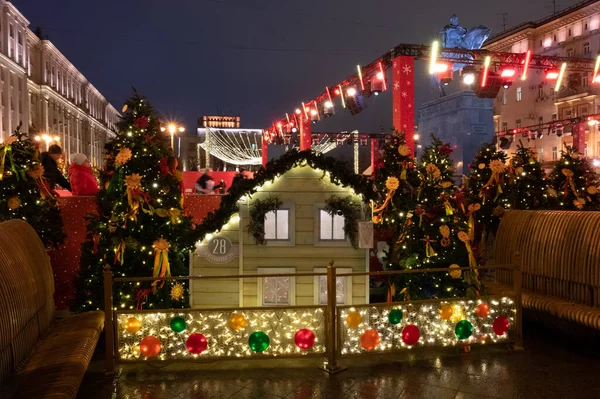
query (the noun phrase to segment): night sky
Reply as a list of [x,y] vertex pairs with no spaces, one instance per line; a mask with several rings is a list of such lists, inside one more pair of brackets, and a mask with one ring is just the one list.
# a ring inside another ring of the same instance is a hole
[[[302,101],[312,99],[328,85],[334,84],[355,72],[357,64],[366,64],[399,43],[430,44],[454,12],[458,15],[460,24],[468,28],[480,24],[492,27],[495,34],[502,30],[502,18],[498,13],[508,12],[507,27],[548,16],[552,11],[552,0],[457,1],[423,0],[416,1],[398,0],[309,0],[301,1],[279,0],[118,0],[59,0],[14,0],[14,4],[30,21],[32,30],[39,25],[57,47],[119,111],[134,86],[154,104],[165,118],[177,120],[193,132],[198,117],[208,114],[241,114],[243,127],[264,128],[271,124],[273,119],[293,110]],[[356,117],[339,110],[336,116],[318,124],[312,131],[358,130],[376,133],[382,123],[387,129],[391,126],[391,92],[369,100],[368,108]],[[439,96],[431,86],[425,63],[417,63],[417,105]],[[560,0],[560,7],[570,6],[579,0]]]

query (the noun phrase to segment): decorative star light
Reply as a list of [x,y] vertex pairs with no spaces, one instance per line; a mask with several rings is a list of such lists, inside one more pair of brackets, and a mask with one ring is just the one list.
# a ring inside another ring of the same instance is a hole
[[402,91],[401,96],[402,94],[402,97],[406,98],[408,94],[407,93],[406,91]]
[[412,70],[410,66],[408,65],[404,65],[402,69],[402,71],[406,74],[408,74],[412,72]]

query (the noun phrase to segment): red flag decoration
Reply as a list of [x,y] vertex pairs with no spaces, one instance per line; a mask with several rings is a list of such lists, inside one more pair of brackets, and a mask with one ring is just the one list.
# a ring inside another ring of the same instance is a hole
[[414,91],[414,58],[409,56],[400,56],[393,59],[393,73],[392,78],[393,84],[392,88],[393,92],[393,126],[397,131],[405,133],[407,146],[414,151]]

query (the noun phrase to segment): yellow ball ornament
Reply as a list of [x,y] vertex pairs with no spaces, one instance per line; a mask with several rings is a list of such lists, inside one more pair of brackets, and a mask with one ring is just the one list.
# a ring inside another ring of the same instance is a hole
[[462,273],[459,266],[457,264],[453,264],[449,266],[449,274],[453,279],[457,279],[461,277]]
[[130,333],[133,334],[137,333],[141,328],[141,323],[139,319],[132,317],[133,318],[128,318],[125,324],[125,330]]
[[241,330],[245,328],[247,324],[246,318],[241,314],[237,313],[235,313],[230,316],[229,321],[229,325],[232,330],[237,331]]
[[452,317],[453,313],[453,309],[451,305],[445,304],[446,305],[442,305],[440,312],[440,318],[443,320],[448,320]]
[[349,313],[346,319],[346,322],[349,328],[358,328],[359,326],[362,322],[362,317],[359,312],[355,311]]
[[138,357],[140,356],[140,349],[139,345],[136,345],[132,347],[132,352],[131,352],[133,356]]
[[460,306],[454,306],[452,315],[450,319],[453,323],[457,323],[465,318],[464,312]]

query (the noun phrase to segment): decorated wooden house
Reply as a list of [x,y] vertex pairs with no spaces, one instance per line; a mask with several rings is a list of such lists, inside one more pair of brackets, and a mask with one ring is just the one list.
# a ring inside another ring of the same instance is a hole
[[[358,248],[370,246],[369,239],[372,235],[372,225],[359,221],[371,218],[368,202],[373,196],[372,187],[366,178],[355,174],[346,164],[314,153],[293,151],[270,163],[252,179],[237,179],[221,202],[220,208],[207,216],[202,225],[206,235],[190,260],[190,273],[194,275],[217,276],[259,274],[286,274],[324,272],[329,262],[334,261],[338,273],[360,272],[369,271],[369,249]],[[319,276],[301,276],[297,277],[268,277],[262,278],[193,280],[190,287],[190,301],[193,308],[276,306],[306,306],[326,303],[326,278]],[[360,304],[369,302],[369,276],[337,278],[337,304]]]

